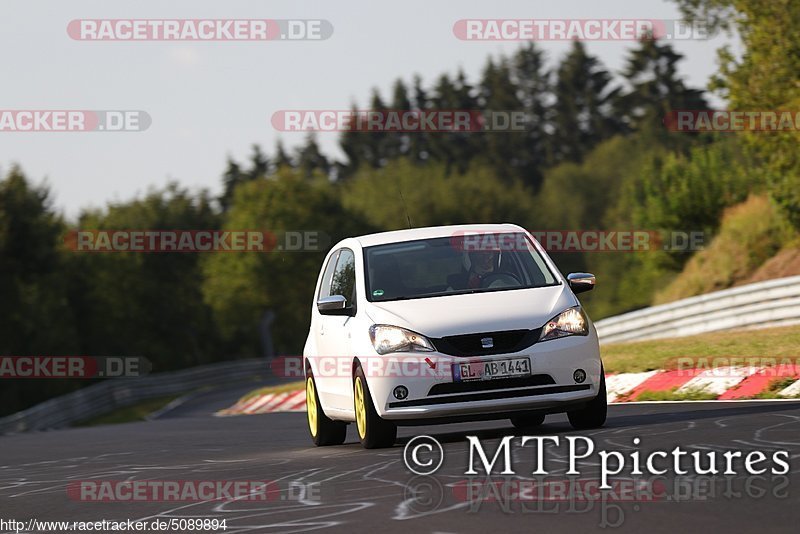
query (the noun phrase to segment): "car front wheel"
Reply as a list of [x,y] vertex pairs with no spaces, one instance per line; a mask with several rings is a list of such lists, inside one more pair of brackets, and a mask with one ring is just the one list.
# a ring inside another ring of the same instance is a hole
[[359,365],[356,370],[354,381],[354,406],[356,418],[356,426],[362,446],[367,449],[392,447],[397,435],[397,426],[392,422],[382,419],[375,410],[363,371]]
[[326,416],[320,403],[314,378],[309,370],[306,380],[306,399],[307,417],[309,429],[314,444],[318,446],[339,445],[345,442],[347,425],[343,422],[332,420]]
[[601,371],[601,381],[598,395],[589,402],[587,406],[581,409],[567,412],[568,418],[574,429],[578,430],[582,430],[598,428],[603,426],[606,420],[607,414],[607,406],[606,385],[604,372]]

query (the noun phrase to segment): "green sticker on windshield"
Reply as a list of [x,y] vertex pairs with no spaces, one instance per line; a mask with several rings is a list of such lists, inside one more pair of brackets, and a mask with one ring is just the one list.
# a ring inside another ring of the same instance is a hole
[[372,295],[375,297],[379,297],[383,295],[385,290],[379,289],[372,291]]

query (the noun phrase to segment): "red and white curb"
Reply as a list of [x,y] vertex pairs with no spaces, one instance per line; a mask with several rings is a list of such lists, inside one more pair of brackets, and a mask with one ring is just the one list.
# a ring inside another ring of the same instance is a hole
[[778,366],[774,367],[719,367],[708,369],[688,369],[607,375],[607,388],[609,402],[636,401],[640,395],[646,391],[653,392],[662,392],[673,391],[678,394],[695,392],[715,396],[716,400],[734,400],[751,398],[769,389],[772,383],[777,380],[794,380],[791,384],[777,393],[778,398],[794,397],[800,395],[800,372],[796,366]]
[[240,415],[247,415],[276,412],[302,412],[306,411],[305,390],[294,391],[279,393],[271,393],[252,397],[238,402],[229,408],[218,411],[215,415],[219,416]]
[[[800,374],[795,366],[778,366],[776,367],[719,367],[711,369],[690,369],[612,374],[606,375],[607,398],[610,403],[618,403],[634,401],[645,391],[653,392],[700,393],[715,395],[717,400],[733,400],[750,398],[768,389],[775,380],[795,379],[792,383],[777,393],[778,398],[800,397]],[[220,416],[242,415],[281,412],[305,412],[305,389],[275,394],[271,393],[253,397],[238,402],[230,408],[218,411],[215,415]]]

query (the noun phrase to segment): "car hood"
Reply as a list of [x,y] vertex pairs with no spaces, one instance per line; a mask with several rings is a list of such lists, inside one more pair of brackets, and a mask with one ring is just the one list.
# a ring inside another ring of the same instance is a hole
[[444,296],[406,300],[368,303],[367,314],[374,323],[399,326],[433,338],[470,333],[539,328],[550,319],[567,308],[578,305],[578,301],[565,284],[556,286]]

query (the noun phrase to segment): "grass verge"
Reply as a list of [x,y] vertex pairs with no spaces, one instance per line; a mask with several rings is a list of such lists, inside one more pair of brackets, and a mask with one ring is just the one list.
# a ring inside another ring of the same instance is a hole
[[718,395],[698,390],[692,390],[681,392],[677,392],[677,387],[667,391],[643,391],[636,399],[636,401],[681,401],[704,400],[715,400]]
[[143,421],[150,414],[162,408],[180,396],[179,394],[173,396],[163,397],[152,399],[136,404],[116,410],[112,412],[88,419],[74,424],[75,427],[85,427]]
[[663,369],[677,369],[679,359],[688,357],[697,360],[715,358],[753,358],[776,359],[778,363],[787,363],[786,359],[800,365],[800,329],[796,326],[731,332],[721,332],[669,339],[600,345],[606,371],[612,373],[638,372]]

